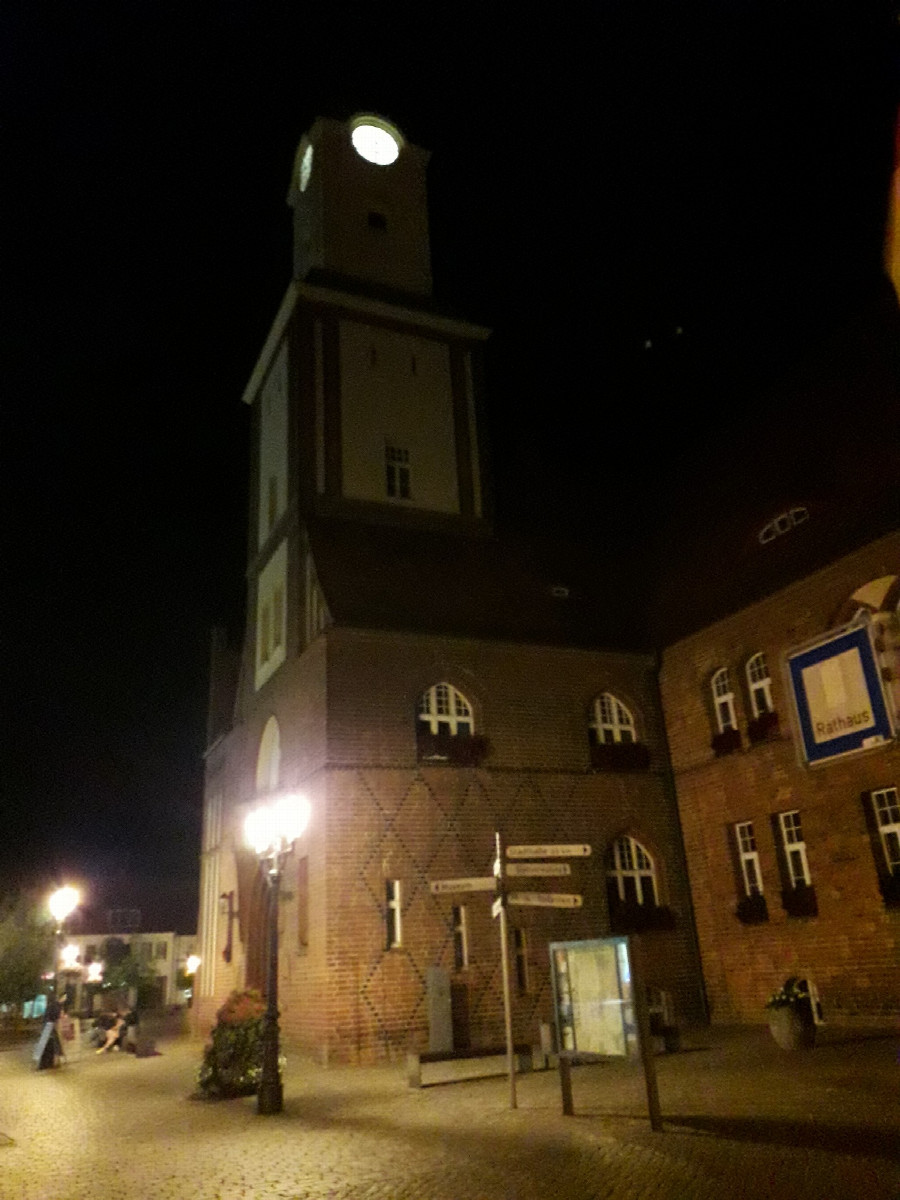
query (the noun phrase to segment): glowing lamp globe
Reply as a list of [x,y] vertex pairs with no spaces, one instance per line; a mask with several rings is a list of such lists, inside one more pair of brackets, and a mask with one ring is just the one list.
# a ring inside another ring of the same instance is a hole
[[245,820],[244,831],[247,844],[260,856],[280,851],[295,841],[305,830],[309,820],[310,812],[309,802],[304,795],[291,793],[277,797],[271,803],[263,805],[249,813]]
[[61,925],[79,904],[80,898],[78,891],[74,888],[66,886],[59,889],[50,896],[48,903],[49,909],[57,925]]
[[404,143],[403,138],[398,129],[388,121],[372,114],[361,114],[351,121],[351,141],[357,153],[365,160],[379,166],[387,166],[395,162]]

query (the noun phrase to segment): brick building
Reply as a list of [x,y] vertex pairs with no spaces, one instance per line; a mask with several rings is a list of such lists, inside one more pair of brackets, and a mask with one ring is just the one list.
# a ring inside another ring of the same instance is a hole
[[[769,396],[763,396],[727,442],[708,447],[694,497],[669,527],[658,621],[662,651],[660,683],[712,1021],[763,1021],[767,997],[789,976],[809,977],[819,992],[826,1019],[845,1024],[879,1025],[900,1015],[900,757],[896,740],[900,670],[900,576],[898,408],[900,397],[900,326],[896,297],[889,289],[821,347]],[[810,721],[816,704],[834,715]],[[823,683],[826,695],[810,696]]]
[[502,540],[495,534],[481,416],[481,348],[488,331],[443,312],[431,298],[424,154],[376,119],[374,152],[365,146],[365,122],[318,121],[300,143],[289,195],[295,222],[294,276],[244,395],[254,415],[247,629],[238,663],[217,646],[214,661],[203,835],[197,1020],[205,1029],[230,988],[264,984],[264,883],[256,858],[243,846],[242,818],[259,796],[299,788],[310,799],[312,820],[287,862],[279,907],[282,1028],[289,1039],[324,1059],[369,1060],[428,1043],[435,967],[448,983],[454,1046],[495,1044],[503,1038],[499,938],[488,892],[434,894],[431,882],[491,875],[496,832],[508,843],[584,843],[593,849],[555,889],[583,896],[582,908],[513,908],[514,1037],[534,1043],[540,1023],[552,1021],[547,943],[632,929],[645,932],[649,985],[669,998],[681,1022],[701,1020],[704,1010],[686,874],[668,771],[653,655],[636,649],[628,611],[604,566],[560,546]]

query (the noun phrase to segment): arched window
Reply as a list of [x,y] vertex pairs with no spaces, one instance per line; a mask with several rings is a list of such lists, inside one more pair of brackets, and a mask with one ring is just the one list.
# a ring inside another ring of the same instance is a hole
[[647,929],[670,929],[675,925],[671,909],[660,905],[656,867],[652,857],[644,845],[631,836],[621,835],[610,845],[606,858],[607,892],[611,930],[615,933],[637,932]]
[[652,858],[643,846],[630,836],[621,836],[613,842],[608,855],[607,874],[611,890],[620,903],[626,905],[648,905],[655,906],[658,902],[655,870]]
[[600,744],[617,743],[632,743],[636,741],[634,717],[631,712],[617,697],[610,693],[603,693],[592,702],[590,728],[594,739]]
[[751,657],[746,664],[747,685],[754,718],[758,718],[774,711],[771,688],[771,680],[764,652],[759,652]]
[[419,698],[416,715],[417,758],[422,762],[449,763],[456,765],[476,765],[485,751],[485,739],[476,736],[471,703],[457,689],[447,682],[441,682],[428,688]]
[[727,667],[723,667],[716,671],[711,680],[711,686],[717,726],[720,733],[737,728],[734,703],[734,696]]
[[474,732],[471,707],[463,695],[448,683],[439,683],[426,690],[420,698],[418,708],[419,729],[424,729],[434,735],[468,736]]

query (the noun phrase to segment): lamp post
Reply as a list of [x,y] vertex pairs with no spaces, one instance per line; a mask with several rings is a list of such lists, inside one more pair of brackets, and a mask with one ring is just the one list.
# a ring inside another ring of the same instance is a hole
[[258,1114],[269,1114],[283,1111],[283,1094],[279,1063],[279,1038],[277,993],[278,975],[278,895],[284,860],[293,848],[294,841],[305,831],[310,813],[309,802],[304,796],[292,793],[272,797],[247,815],[244,827],[246,841],[256,853],[266,876],[267,887],[266,934],[267,945],[266,1008],[263,1021],[263,1054],[257,1108]]
[[65,922],[80,902],[80,894],[77,889],[70,886],[64,886],[54,891],[49,898],[48,907],[56,925],[56,940],[54,950],[54,964],[53,975],[54,997],[58,990],[58,977]]

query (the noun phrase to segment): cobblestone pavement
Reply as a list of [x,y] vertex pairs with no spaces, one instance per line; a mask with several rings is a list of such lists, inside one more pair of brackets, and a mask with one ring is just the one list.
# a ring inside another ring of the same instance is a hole
[[189,1099],[202,1046],[191,1040],[163,1043],[161,1055],[144,1060],[125,1055],[88,1056],[54,1072],[35,1072],[24,1049],[0,1053],[0,1200],[535,1200],[785,1198],[792,1200],[900,1200],[900,1038],[830,1035],[813,1053],[791,1055],[777,1049],[765,1029],[700,1031],[682,1052],[657,1059],[664,1132],[650,1131],[640,1068],[618,1062],[573,1070],[575,1117],[562,1116],[558,1075],[547,1070],[518,1078],[518,1109],[510,1111],[508,1083],[502,1078],[412,1090],[398,1067],[321,1069],[289,1056],[283,1115],[258,1117],[253,1099],[214,1103]]

